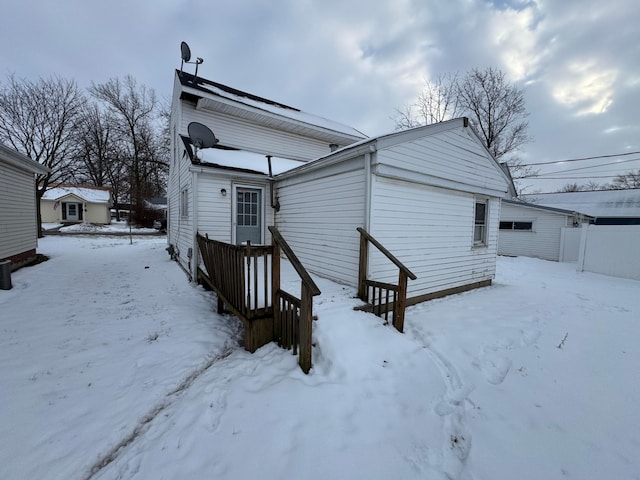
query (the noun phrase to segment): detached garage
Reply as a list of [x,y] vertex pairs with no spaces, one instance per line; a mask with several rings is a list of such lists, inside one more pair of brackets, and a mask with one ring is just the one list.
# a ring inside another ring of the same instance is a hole
[[[319,275],[354,286],[358,286],[360,235],[355,227],[362,227],[418,277],[408,284],[408,304],[491,284],[495,272],[501,199],[507,191],[509,180],[464,117],[446,122],[398,132],[362,141],[343,148],[317,160],[276,176],[275,185],[280,210],[276,215],[276,225],[309,270]],[[382,282],[395,282],[399,269],[375,249],[371,249],[366,260],[367,278]]]
[[525,256],[554,261],[576,261],[578,257],[578,250],[580,235],[579,228],[583,223],[587,223],[593,218],[573,211],[527,203],[517,200],[509,200],[503,199],[500,220],[498,250],[499,255]]

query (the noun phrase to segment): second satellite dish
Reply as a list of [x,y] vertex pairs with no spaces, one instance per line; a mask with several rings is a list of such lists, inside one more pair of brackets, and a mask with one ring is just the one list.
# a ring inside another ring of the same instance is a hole
[[213,132],[206,126],[198,122],[190,122],[187,128],[189,136],[193,144],[197,149],[210,148],[217,144],[219,140],[215,136]]

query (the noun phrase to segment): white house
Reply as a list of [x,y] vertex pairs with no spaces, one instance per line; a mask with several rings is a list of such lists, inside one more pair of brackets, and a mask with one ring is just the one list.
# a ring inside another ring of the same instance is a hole
[[40,202],[42,223],[83,223],[110,224],[111,220],[110,209],[112,204],[110,188],[105,187],[68,185],[54,185],[44,192]]
[[[267,227],[275,224],[309,271],[355,286],[358,274],[359,227],[364,228],[419,277],[408,286],[411,302],[489,284],[495,273],[500,202],[508,187],[508,178],[464,118],[369,139],[355,129],[301,111],[297,109],[178,71],[175,78],[171,120],[172,152],[169,180],[168,243],[180,265],[192,276],[199,262],[195,232],[229,243],[271,243]],[[211,128],[218,140],[215,148],[195,150],[188,133],[188,125],[195,121]],[[382,281],[394,274],[394,268],[373,251],[368,260],[368,275]]]
[[30,262],[36,257],[37,239],[37,215],[35,174],[46,174],[49,170],[40,164],[10,148],[0,144],[0,261],[11,260],[11,270]]
[[594,219],[586,215],[573,211],[529,203],[519,200],[511,200],[503,199],[500,220],[498,248],[498,255],[526,256],[555,261],[577,261],[580,238],[580,228],[584,223],[588,223]]
[[[365,138],[362,133],[348,126],[306,113],[292,107],[244,92],[177,70],[175,74],[171,114],[171,157],[168,187],[168,218],[167,239],[178,262],[191,276],[195,271],[197,256],[196,232],[206,233],[213,239],[231,243],[240,243],[248,240],[257,244],[272,242],[266,226],[273,225],[275,210],[272,206],[272,184],[267,156],[271,156],[273,173],[313,160],[337,148]],[[201,123],[213,131],[219,141],[215,148],[195,151],[188,135],[188,127],[191,122]]]

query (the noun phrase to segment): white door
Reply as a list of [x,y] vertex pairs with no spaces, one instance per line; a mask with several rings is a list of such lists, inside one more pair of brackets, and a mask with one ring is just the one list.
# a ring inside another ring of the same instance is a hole
[[259,188],[240,187],[236,187],[235,204],[235,244],[242,244],[249,241],[253,244],[262,244],[262,200],[263,190]]

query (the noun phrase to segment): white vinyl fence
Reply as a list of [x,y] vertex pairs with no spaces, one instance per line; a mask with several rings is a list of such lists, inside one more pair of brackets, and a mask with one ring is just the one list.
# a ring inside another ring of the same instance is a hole
[[563,227],[561,230],[561,234],[559,258],[559,262],[578,262],[580,249],[582,230],[581,228],[567,227]]
[[581,236],[580,249],[577,267],[578,271],[586,271],[613,276],[640,280],[640,225],[589,225],[581,228]]

